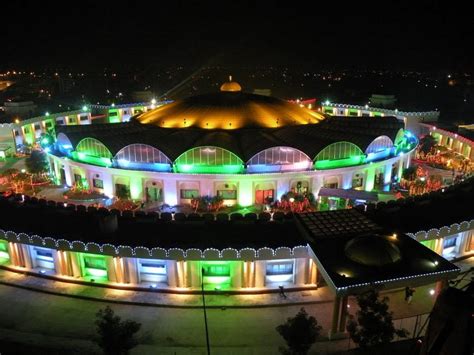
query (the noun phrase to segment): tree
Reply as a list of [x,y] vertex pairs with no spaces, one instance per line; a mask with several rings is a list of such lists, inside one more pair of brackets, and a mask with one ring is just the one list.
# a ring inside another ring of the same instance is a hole
[[30,174],[35,175],[42,174],[48,172],[49,168],[49,164],[46,155],[42,152],[38,150],[33,150],[30,156],[25,160],[25,164],[28,171]]
[[120,317],[115,315],[113,310],[108,306],[104,309],[99,310],[96,314],[97,319],[95,322],[99,336],[96,340],[97,344],[101,347],[104,353],[108,355],[117,354],[128,354],[129,350],[139,344],[134,334],[139,331],[141,324],[130,320],[124,320],[122,321]]
[[400,337],[406,337],[409,333],[404,329],[395,329],[393,322],[393,313],[388,311],[388,303],[389,299],[386,297],[379,299],[378,291],[372,290],[357,296],[357,300],[360,310],[357,311],[356,316],[350,315],[346,328],[349,333],[351,338],[360,348],[365,349],[380,344],[385,344],[391,342],[396,334]]
[[420,139],[419,142],[419,151],[424,153],[425,154],[429,153],[432,149],[437,143],[436,139],[432,136],[430,135],[426,135]]
[[417,166],[413,165],[403,170],[402,174],[402,178],[406,180],[413,180],[416,178]]
[[301,308],[294,318],[288,318],[286,322],[276,327],[278,332],[284,339],[289,349],[283,348],[279,349],[283,354],[294,355],[302,355],[307,354],[312,345],[316,340],[322,328],[322,327],[318,325],[315,317],[309,316],[306,312],[304,308]]

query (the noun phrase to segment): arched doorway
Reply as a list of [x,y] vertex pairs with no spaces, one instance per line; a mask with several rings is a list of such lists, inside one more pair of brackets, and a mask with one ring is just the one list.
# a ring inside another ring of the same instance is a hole
[[275,187],[273,183],[260,183],[256,185],[255,190],[255,203],[258,204],[264,204],[273,202],[275,197]]
[[159,182],[153,181],[149,181],[146,183],[145,190],[145,196],[146,202],[151,202],[149,203],[158,202],[162,202],[163,200],[163,191],[162,184]]

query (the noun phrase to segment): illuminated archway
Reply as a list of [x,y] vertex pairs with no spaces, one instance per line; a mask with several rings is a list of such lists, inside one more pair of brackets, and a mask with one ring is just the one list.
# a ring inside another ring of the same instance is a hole
[[59,133],[57,136],[56,142],[56,146],[58,151],[65,155],[70,155],[71,151],[73,150],[73,146],[70,140],[67,135],[63,133]]
[[365,153],[368,155],[366,160],[368,162],[388,158],[394,150],[394,145],[392,141],[389,137],[384,135],[385,136],[380,136],[373,140],[366,149]]
[[170,159],[163,153],[159,150],[149,145],[137,143],[135,144],[131,144],[121,149],[114,157],[114,163],[118,168],[137,170],[160,171],[170,171],[172,163]]
[[312,161],[306,154],[299,150],[291,147],[280,146],[266,149],[254,155],[247,163],[247,172],[251,173],[260,172],[298,171],[302,171],[310,169],[312,165]]
[[72,154],[73,159],[86,163],[95,165],[104,166],[112,166],[112,155],[108,148],[102,143],[97,139],[88,137],[83,139],[77,144],[76,149]]
[[344,141],[333,143],[327,146],[317,154],[314,160],[315,164],[315,168],[320,170],[337,168],[356,165],[364,163],[365,159],[365,155],[361,149],[356,145],[349,142]]
[[174,163],[174,171],[180,173],[216,174],[242,173],[244,170],[244,163],[237,155],[223,148],[212,146],[202,146],[200,147],[192,148],[179,156]]

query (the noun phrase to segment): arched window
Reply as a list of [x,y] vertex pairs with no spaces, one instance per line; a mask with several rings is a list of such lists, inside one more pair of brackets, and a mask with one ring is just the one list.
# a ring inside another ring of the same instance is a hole
[[366,154],[372,153],[376,153],[384,150],[392,148],[394,145],[391,139],[387,136],[379,136],[370,143],[366,150]]
[[182,154],[176,159],[174,168],[176,172],[183,173],[207,173],[211,174],[228,173],[242,173],[244,169],[243,161],[235,154],[225,149],[212,146],[203,146],[191,149]]
[[392,140],[387,136],[379,136],[370,143],[366,150],[367,157],[366,162],[381,160],[386,158],[390,156],[393,151],[394,153],[394,146]]
[[348,142],[337,142],[329,145],[319,152],[315,158],[315,169],[327,169],[338,168],[348,166],[358,165],[363,163],[365,159],[365,155],[361,149],[356,145],[352,143]]
[[96,139],[92,138],[86,138],[81,140],[76,147],[76,150],[72,154],[74,159],[83,162],[96,165],[103,166],[111,166],[112,162],[112,155],[106,146]]
[[61,153],[65,155],[70,155],[70,154],[73,149],[72,143],[71,142],[69,138],[64,133],[60,133],[57,135],[56,146],[57,150]]
[[272,147],[259,152],[250,159],[247,164],[247,172],[251,173],[260,172],[296,171],[309,170],[312,166],[312,161],[306,154],[299,150],[289,147]]
[[172,162],[170,160],[166,155],[157,149],[149,145],[143,144],[131,144],[121,149],[115,156],[115,165],[120,168],[126,169],[160,171],[170,171]]

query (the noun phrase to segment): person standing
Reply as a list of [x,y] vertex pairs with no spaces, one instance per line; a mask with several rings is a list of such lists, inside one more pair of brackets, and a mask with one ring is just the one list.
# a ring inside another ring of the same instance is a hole
[[405,302],[406,300],[408,304],[411,304],[413,296],[413,295],[415,291],[414,289],[407,286],[405,289]]

